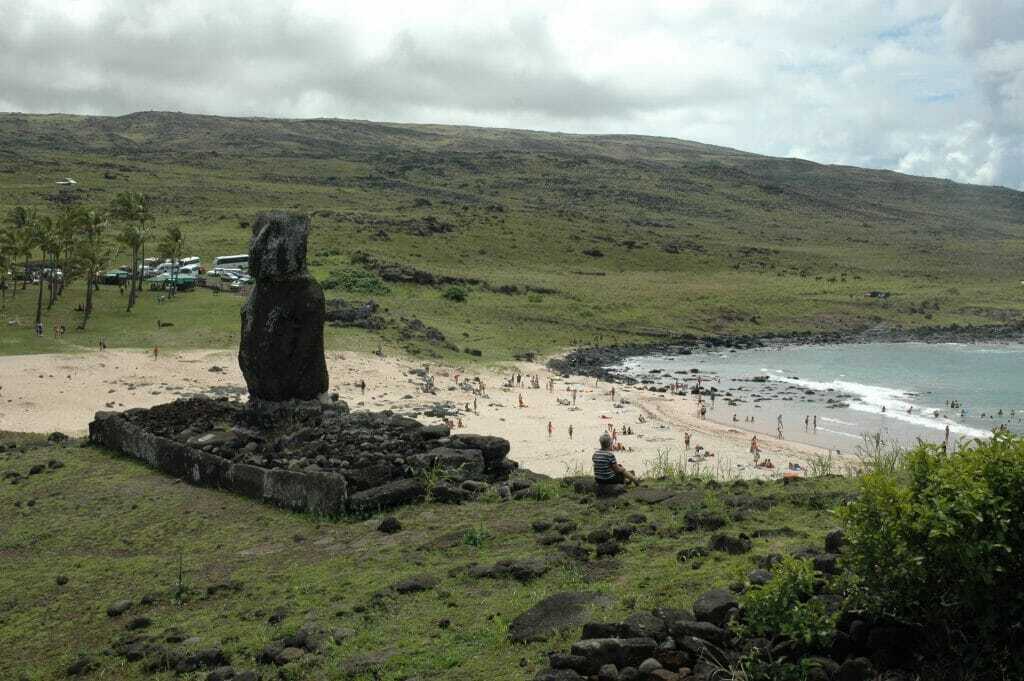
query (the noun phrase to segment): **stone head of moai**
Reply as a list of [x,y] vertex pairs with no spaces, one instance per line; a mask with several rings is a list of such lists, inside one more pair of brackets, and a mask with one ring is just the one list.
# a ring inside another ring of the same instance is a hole
[[323,327],[325,319],[325,300],[321,287],[306,269],[306,251],[310,223],[308,217],[284,212],[273,212],[258,215],[254,223],[249,258],[249,271],[256,282],[241,309],[241,335],[239,351],[239,364],[249,389],[250,399],[259,402],[281,402],[294,399],[303,400],[324,399],[329,383],[323,348]]
[[252,225],[253,233],[249,248],[249,273],[257,281],[281,281],[302,278],[308,275],[306,261],[308,236],[310,225],[309,217],[303,215],[280,211],[258,214]]

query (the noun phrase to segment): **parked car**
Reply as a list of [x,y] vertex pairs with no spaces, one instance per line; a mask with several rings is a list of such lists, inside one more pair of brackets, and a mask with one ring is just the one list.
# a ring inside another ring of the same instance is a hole
[[131,276],[127,268],[120,268],[104,272],[101,276],[101,283],[109,285],[119,285],[128,282]]

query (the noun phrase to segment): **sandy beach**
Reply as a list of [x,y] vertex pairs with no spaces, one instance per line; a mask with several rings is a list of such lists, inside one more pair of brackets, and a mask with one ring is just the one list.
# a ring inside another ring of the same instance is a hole
[[[758,434],[761,452],[775,463],[774,471],[754,467],[749,450],[751,434],[741,428],[699,419],[696,399],[600,382],[586,377],[562,378],[540,364],[516,363],[489,370],[430,365],[436,394],[422,392],[422,379],[409,371],[425,367],[413,360],[347,352],[327,354],[332,389],[355,410],[421,411],[440,402],[452,402],[461,410],[461,431],[505,436],[512,444],[511,457],[530,470],[556,477],[590,471],[590,459],[600,434],[614,427],[624,448],[616,454],[621,463],[639,473],[648,470],[661,453],[674,463],[685,462],[690,469],[698,466],[721,477],[780,477],[790,461],[806,466],[810,460],[827,450],[800,443],[780,441]],[[28,432],[60,432],[83,436],[95,411],[150,406],[199,392],[245,399],[245,386],[234,352],[218,350],[160,354],[159,359],[143,351],[117,351],[0,357],[0,430]],[[690,462],[697,444],[714,455],[701,462]],[[470,392],[466,379],[484,381],[483,396]],[[512,388],[504,385],[515,372],[523,374],[523,385]],[[837,472],[857,462],[854,456],[843,456],[837,463]],[[691,448],[684,451],[683,433],[691,432]],[[530,376],[538,376],[540,389],[529,388]],[[440,418],[418,417],[425,423],[439,423]],[[576,389],[576,404],[572,406],[572,389]],[[358,385],[366,380],[365,396]],[[627,425],[633,434],[621,435]],[[548,378],[554,381],[553,390],[548,389]]]

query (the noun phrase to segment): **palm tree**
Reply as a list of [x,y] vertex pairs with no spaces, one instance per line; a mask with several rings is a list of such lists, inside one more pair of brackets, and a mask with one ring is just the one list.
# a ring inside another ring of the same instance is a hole
[[132,223],[124,228],[116,239],[132,251],[132,258],[129,297],[127,311],[130,312],[136,301],[136,281],[138,277],[138,289],[142,284],[142,268],[144,264],[139,262],[140,252],[144,247],[148,234],[147,223],[153,220],[147,197],[143,194],[136,192],[122,192],[115,197],[112,206],[112,215],[119,220]]
[[162,257],[170,259],[172,264],[171,285],[169,295],[173,296],[176,292],[179,263],[183,255],[185,244],[184,236],[180,228],[176,226],[170,226],[166,228],[164,236],[161,240],[159,246],[160,252]]
[[14,239],[12,231],[7,228],[0,227],[0,309],[6,309],[7,285],[7,277],[8,269],[13,262],[14,246]]
[[[45,261],[49,256],[49,277],[51,291],[55,277],[55,269],[52,255],[55,247],[55,236],[53,222],[48,216],[36,217],[30,225],[33,244],[41,250]],[[41,267],[39,274],[39,281],[35,325],[38,327],[42,320],[43,283],[46,278],[45,273]]]
[[92,311],[93,293],[96,283],[97,272],[107,265],[111,255],[111,249],[104,236],[108,223],[106,215],[93,210],[83,210],[76,214],[79,216],[78,233],[74,248],[75,268],[86,276],[86,295],[83,316],[78,328],[84,330]]
[[73,250],[79,226],[83,219],[85,208],[77,205],[69,205],[62,208],[54,223],[55,257],[57,268],[63,271],[64,277],[56,282],[56,290],[52,291],[50,305],[63,293],[64,285],[67,280],[72,268]]
[[[27,286],[28,263],[34,248],[30,226],[35,220],[35,210],[17,206],[11,210],[8,216],[8,223],[11,229],[14,254],[13,259],[24,258],[24,267],[22,281],[23,291]],[[12,289],[12,298],[16,295],[16,282]]]

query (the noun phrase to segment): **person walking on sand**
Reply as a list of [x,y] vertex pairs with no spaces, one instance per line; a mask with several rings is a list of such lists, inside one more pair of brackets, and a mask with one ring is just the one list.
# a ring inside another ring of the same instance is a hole
[[781,414],[777,417],[777,438],[781,440],[783,439],[783,418]]
[[689,431],[685,431],[684,434],[684,449],[689,451],[691,440],[691,435]]
[[577,394],[577,389],[573,387],[572,394],[572,405],[575,409],[576,406]]
[[553,432],[553,425],[551,421],[548,421],[547,427],[549,439],[552,436]]
[[816,434],[817,428],[817,424],[818,418],[817,420],[817,415],[814,415],[813,418],[812,426],[813,432],[815,432]]
[[569,439],[573,439],[574,427],[570,424],[568,427],[568,435]]
[[810,421],[810,417],[806,415],[805,416],[804,423],[805,431],[806,433],[809,429]]
[[159,351],[159,350],[158,346],[154,346],[153,351],[153,356],[154,360],[158,359]]
[[525,408],[525,403],[524,401],[521,392],[518,396],[518,407],[521,408]]
[[631,482],[638,487],[639,483],[634,473],[625,469],[622,465],[618,463],[614,454],[611,450],[613,443],[612,438],[607,434],[602,434],[599,439],[600,448],[593,454],[592,459],[595,482],[599,485],[624,485]]
[[754,464],[755,466],[759,463],[760,451],[758,442],[756,434],[751,438],[750,451],[754,458]]

